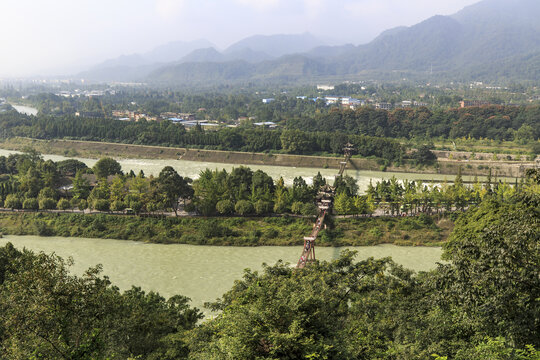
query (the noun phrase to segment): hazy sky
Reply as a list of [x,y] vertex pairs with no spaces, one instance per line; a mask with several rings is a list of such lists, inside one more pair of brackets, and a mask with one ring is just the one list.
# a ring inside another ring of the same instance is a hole
[[310,32],[328,41],[358,44],[367,42],[386,29],[402,25],[412,25],[436,14],[449,15],[479,0],[128,0],[0,0],[0,50],[0,76],[17,76],[43,73],[52,69],[60,73],[69,73],[75,70],[74,64],[86,66],[119,55],[145,52],[156,46],[175,40],[192,40],[205,38],[223,48],[245,37],[256,34],[274,34]]

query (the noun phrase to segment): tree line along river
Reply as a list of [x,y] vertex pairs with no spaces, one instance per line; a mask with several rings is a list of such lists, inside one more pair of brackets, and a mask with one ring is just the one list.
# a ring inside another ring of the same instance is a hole
[[[121,164],[123,172],[128,172],[132,170],[137,174],[141,169],[147,176],[152,175],[157,176],[162,169],[166,166],[172,166],[181,176],[197,179],[201,171],[207,168],[212,169],[225,169],[230,172],[235,167],[243,166],[236,164],[217,163],[169,159],[123,159],[121,158],[116,160]],[[450,175],[384,172],[361,170],[346,170],[345,174],[349,175],[356,179],[360,192],[365,192],[371,180],[374,183],[383,179],[389,179],[394,176],[400,180],[432,180],[436,182],[453,181],[454,177]],[[294,167],[260,165],[244,165],[251,168],[255,171],[260,169],[276,180],[283,176],[284,181],[287,186],[292,186],[294,178],[300,176],[304,178],[308,184],[311,184],[313,177],[318,171],[324,177],[332,183],[336,173],[336,169],[325,169]],[[77,157],[71,157],[87,164],[90,168],[96,163],[98,159],[94,159]],[[69,158],[58,155],[44,155],[45,160],[50,159],[54,161],[61,161]],[[18,152],[4,149],[0,149],[0,156],[7,156]],[[473,181],[474,177],[468,176],[463,176],[464,182]],[[482,177],[478,177],[482,181]]]

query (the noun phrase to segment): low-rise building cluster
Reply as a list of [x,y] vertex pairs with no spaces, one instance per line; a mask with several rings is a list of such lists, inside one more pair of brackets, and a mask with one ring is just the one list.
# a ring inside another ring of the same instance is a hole
[[199,125],[205,128],[213,128],[220,125],[215,121],[205,120],[195,120],[195,114],[191,113],[164,112],[157,116],[152,116],[132,110],[112,110],[112,116],[118,120],[123,121],[139,121],[143,119],[147,121],[155,121],[159,122],[164,121],[169,121],[175,124],[183,125],[187,128],[191,128],[195,126]]
[[112,89],[98,90],[84,90],[77,89],[73,90],[65,90],[55,93],[56,96],[68,98],[85,97],[99,97],[107,95],[114,95],[116,94],[116,90]]
[[158,117],[154,116],[150,116],[146,114],[138,112],[139,111],[121,110],[113,110],[111,115],[119,120],[126,121],[139,121],[143,119],[147,120],[148,121],[157,121],[161,120]]
[[327,106],[334,105],[339,105],[343,108],[349,108],[354,110],[359,107],[367,106],[371,106],[377,109],[391,110],[395,108],[410,108],[426,106],[429,104],[417,101],[410,100],[406,100],[395,104],[386,102],[382,102],[376,101],[372,99],[366,99],[368,100],[354,98],[349,96],[341,96],[329,95],[323,97],[309,98],[306,96],[296,96],[297,99],[305,100],[309,100],[316,101],[321,100],[325,102]]

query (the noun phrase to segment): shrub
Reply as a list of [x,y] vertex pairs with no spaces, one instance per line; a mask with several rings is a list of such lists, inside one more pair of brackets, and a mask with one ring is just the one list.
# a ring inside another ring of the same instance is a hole
[[383,234],[383,233],[379,227],[373,227],[368,231],[370,235],[371,235],[375,238],[378,239],[382,238]]
[[301,210],[301,214],[305,216],[311,216],[316,215],[318,214],[318,210],[316,205],[312,203],[305,203],[304,205],[303,203]]
[[405,231],[418,230],[422,228],[422,223],[415,219],[411,218],[405,218],[400,224],[400,228]]
[[189,203],[185,205],[184,210],[189,213],[191,212],[195,212],[196,210],[196,208],[194,204],[193,203]]
[[279,234],[279,232],[277,229],[271,228],[270,229],[266,229],[263,234],[266,238],[271,239],[277,238]]
[[411,157],[413,158],[418,165],[432,165],[437,159],[436,155],[431,151],[431,147],[427,145],[423,145],[418,148],[418,150],[413,153]]
[[7,195],[4,206],[7,208],[14,209],[21,209],[22,207],[22,203],[20,198],[14,194],[11,194]]
[[280,200],[274,204],[274,209],[273,207],[274,213],[276,213],[281,214],[287,212],[287,208],[288,206],[287,202],[283,200]]
[[232,234],[232,230],[226,226],[223,225],[218,221],[211,220],[207,225],[203,227],[201,232],[204,237],[208,239],[211,238],[215,238],[224,237]]
[[57,204],[57,202],[52,198],[43,198],[39,200],[39,208],[43,210],[55,209]]
[[29,198],[25,199],[22,205],[22,208],[26,210],[36,210],[39,208],[39,204],[37,199],[35,198]]
[[294,201],[291,207],[291,212],[295,214],[300,214],[302,209],[303,203],[299,201]]
[[57,204],[57,209],[62,210],[67,210],[71,208],[71,204],[70,203],[67,199],[63,198],[59,200]]
[[38,196],[39,199],[44,199],[49,198],[56,199],[57,197],[57,193],[53,188],[49,187],[44,187],[46,188],[41,189]]
[[130,208],[137,214],[139,214],[141,211],[143,207],[143,206],[142,202],[135,200],[131,201],[130,202]]
[[126,208],[126,204],[122,201],[118,200],[114,201],[113,201],[110,206],[111,210],[116,211],[122,211]]
[[271,202],[265,201],[261,199],[255,203],[255,210],[256,214],[260,215],[267,214],[271,212],[273,207]]
[[434,222],[433,217],[430,216],[426,214],[423,213],[418,216],[417,217],[418,222],[419,222],[427,226],[429,226],[433,225]]
[[538,141],[534,143],[531,148],[531,153],[536,156],[536,155],[540,155],[540,141]]
[[34,229],[36,233],[40,236],[52,236],[53,232],[51,228],[47,225],[47,223],[41,220],[36,220],[33,224]]
[[82,211],[83,211],[88,208],[88,204],[87,200],[83,199],[79,199],[77,205],[78,209]]
[[109,211],[110,209],[110,204],[109,200],[103,199],[98,199],[94,201],[93,206],[94,209],[100,211]]
[[226,200],[222,200],[217,202],[216,206],[216,210],[221,214],[224,215],[228,215],[233,213],[235,209],[235,207],[232,201],[227,199]]
[[235,208],[236,213],[240,214],[241,215],[247,215],[252,214],[254,213],[254,209],[253,205],[250,201],[246,200],[241,200],[236,203]]

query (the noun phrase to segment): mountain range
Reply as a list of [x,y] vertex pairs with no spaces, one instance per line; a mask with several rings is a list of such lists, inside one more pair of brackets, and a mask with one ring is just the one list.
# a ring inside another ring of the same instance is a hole
[[291,35],[255,36],[239,41],[223,51],[219,51],[207,41],[187,43],[174,43],[158,48],[147,54],[127,56],[108,61],[80,75],[92,80],[127,80],[157,83],[215,83],[249,81],[303,81],[324,78],[346,78],[402,75],[469,80],[487,80],[498,79],[539,81],[540,76],[540,0],[484,0],[449,16],[434,16],[416,25],[387,30],[368,44],[360,45],[324,46],[323,42],[309,34]]
[[78,74],[78,76],[95,81],[144,81],[154,71],[158,69],[181,64],[204,63],[212,64],[238,61],[252,63],[258,63],[263,61],[274,60],[285,55],[306,52],[324,44],[321,40],[308,33],[294,35],[257,35],[246,38],[235,43],[222,51],[218,51],[215,45],[205,39],[189,42],[174,42],[160,46],[145,54],[124,55],[117,58],[108,60],[91,68],[87,71]]

